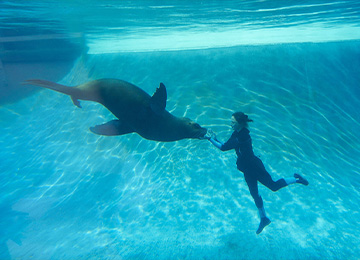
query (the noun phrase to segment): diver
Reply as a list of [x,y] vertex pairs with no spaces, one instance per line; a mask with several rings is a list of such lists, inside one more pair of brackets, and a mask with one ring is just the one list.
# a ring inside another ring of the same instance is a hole
[[235,149],[237,156],[237,169],[244,173],[245,180],[248,186],[250,193],[253,198],[259,213],[260,219],[260,224],[255,234],[260,234],[265,227],[271,223],[270,219],[266,215],[262,198],[259,194],[258,189],[258,182],[259,182],[274,192],[291,184],[298,183],[306,186],[310,183],[299,174],[295,173],[294,177],[286,178],[282,178],[274,182],[270,175],[266,170],[261,160],[256,156],[254,154],[252,146],[252,141],[248,127],[248,123],[253,121],[247,115],[242,112],[236,112],[232,115],[231,122],[231,126],[234,131],[233,133],[227,142],[223,143],[217,139],[213,131],[209,130],[205,138],[209,140],[213,145],[222,151],[226,151]]

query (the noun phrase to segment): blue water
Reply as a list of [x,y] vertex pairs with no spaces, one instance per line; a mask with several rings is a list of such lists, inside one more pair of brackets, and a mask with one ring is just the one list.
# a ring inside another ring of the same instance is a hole
[[[162,1],[160,5],[155,1],[41,1],[36,4],[18,1],[0,1],[1,54],[0,73],[2,82],[8,80],[11,69],[23,77],[33,75],[72,86],[97,78],[118,78],[134,83],[151,95],[161,81],[166,85],[168,94],[167,109],[176,116],[186,116],[216,132],[219,138],[225,141],[231,135],[230,118],[233,111],[245,111],[255,121],[250,125],[255,153],[259,155],[274,178],[288,177],[297,171],[308,178],[310,186],[293,185],[274,193],[260,185],[259,189],[272,222],[259,236],[255,234],[259,222],[256,209],[241,172],[236,169],[235,152],[221,152],[206,141],[190,140],[162,143],[145,140],[135,134],[118,137],[102,137],[92,134],[87,128],[113,119],[112,114],[98,103],[82,102],[83,109],[75,107],[69,97],[47,90],[32,92],[31,96],[2,104],[0,111],[0,259],[359,259],[360,151],[360,73],[360,4],[355,1],[338,2],[304,1],[294,3],[269,1],[197,1]],[[73,64],[58,81],[44,69],[60,63],[68,52],[67,60]],[[47,66],[25,66],[34,60]],[[48,44],[47,40],[54,40],[57,44]]]

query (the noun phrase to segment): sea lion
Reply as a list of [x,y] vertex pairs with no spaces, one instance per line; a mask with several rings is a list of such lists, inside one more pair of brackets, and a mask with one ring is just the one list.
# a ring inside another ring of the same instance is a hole
[[164,142],[168,142],[175,141],[187,138],[195,138],[202,139],[206,135],[207,129],[194,122],[187,118],[183,118],[177,117],[169,113],[166,109],[167,91],[162,82],[152,97],[137,86],[122,80],[116,79],[101,79],[92,81],[73,87],[67,86],[44,80],[34,79],[26,80],[23,84],[35,85],[53,90],[70,96],[73,102],[77,107],[81,108],[79,100],[95,101],[106,107],[112,114],[118,118],[104,124],[91,127],[90,131],[96,134],[108,136],[122,135],[136,132],[145,139]]

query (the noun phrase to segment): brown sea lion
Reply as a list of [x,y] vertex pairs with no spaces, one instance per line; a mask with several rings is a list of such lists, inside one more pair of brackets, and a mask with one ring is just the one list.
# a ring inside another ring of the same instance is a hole
[[95,126],[89,129],[94,133],[100,135],[111,136],[128,134],[135,132],[144,138],[150,140],[166,142],[175,141],[187,138],[197,138],[202,139],[208,130],[187,118],[182,118],[174,116],[165,110],[166,106],[167,94],[164,84],[160,83],[160,87],[156,91],[153,96],[148,95],[145,91],[134,85],[125,81],[116,79],[101,79],[92,81],[73,87],[66,86],[48,81],[36,79],[24,81],[24,84],[39,86],[50,89],[70,96],[73,102],[77,107],[81,108],[79,100],[85,100],[98,102],[104,106],[115,115],[118,119],[104,124]]

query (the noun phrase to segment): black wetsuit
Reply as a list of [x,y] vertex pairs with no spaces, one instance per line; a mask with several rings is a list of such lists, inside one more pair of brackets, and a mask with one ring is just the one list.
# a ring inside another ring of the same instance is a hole
[[276,191],[288,185],[284,179],[279,179],[277,182],[273,181],[270,175],[266,170],[261,160],[256,156],[254,154],[252,146],[252,141],[250,136],[250,132],[247,128],[243,128],[240,132],[234,131],[228,141],[222,145],[220,149],[224,151],[235,149],[237,156],[237,168],[244,173],[245,179],[249,188],[250,193],[254,199],[255,203],[258,208],[263,208],[263,202],[261,196],[259,196],[258,189],[257,181],[258,181],[273,191]]

